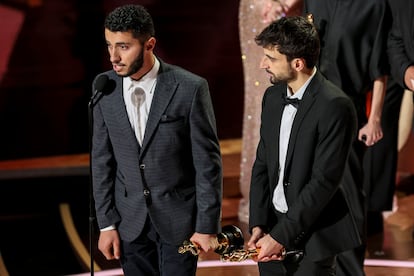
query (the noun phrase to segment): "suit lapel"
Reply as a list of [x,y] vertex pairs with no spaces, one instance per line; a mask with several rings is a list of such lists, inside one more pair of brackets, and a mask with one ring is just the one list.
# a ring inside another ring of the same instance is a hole
[[160,69],[159,74],[157,78],[157,82],[154,93],[154,97],[152,102],[148,119],[146,126],[143,142],[142,148],[142,152],[144,152],[156,129],[161,117],[164,113],[174,94],[178,85],[171,70],[168,70],[168,65],[160,61]]
[[111,95],[113,98],[112,103],[113,103],[112,107],[113,113],[116,118],[118,122],[118,126],[121,128],[125,138],[131,141],[129,144],[133,146],[133,149],[139,152],[140,147],[130,123],[125,104],[123,97],[123,78],[117,76],[115,77],[116,83],[116,89]]
[[285,176],[290,171],[290,165],[291,161],[298,134],[300,128],[302,123],[310,109],[314,103],[320,83],[319,76],[320,78],[318,71],[315,76],[308,86],[304,94],[293,123],[289,141],[288,149],[286,158],[285,169]]

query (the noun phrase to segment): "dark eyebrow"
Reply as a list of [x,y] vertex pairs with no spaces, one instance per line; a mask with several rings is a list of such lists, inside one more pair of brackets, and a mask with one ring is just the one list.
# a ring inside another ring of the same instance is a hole
[[[127,45],[131,45],[131,43],[127,42],[116,42],[114,46],[120,46]],[[108,41],[106,41],[106,44],[110,45],[111,43]]]
[[276,58],[267,54],[264,55],[271,60],[276,60]]
[[132,43],[124,42],[116,42],[115,45],[118,46],[125,45],[129,45]]

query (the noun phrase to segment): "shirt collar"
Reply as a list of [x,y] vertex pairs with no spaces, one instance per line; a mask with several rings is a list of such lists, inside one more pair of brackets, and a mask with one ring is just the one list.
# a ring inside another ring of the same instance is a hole
[[129,77],[125,77],[124,80],[124,87],[128,90],[134,90],[135,87],[140,87],[145,91],[152,93],[154,91],[151,91],[154,83],[156,80],[160,66],[160,64],[159,60],[155,57],[155,61],[153,66],[150,71],[146,74],[140,79],[138,80],[134,80]]
[[287,87],[287,97],[290,98],[296,98],[300,100],[301,100],[310,82],[313,78],[315,75],[317,70],[315,66],[313,70],[313,71],[310,77],[309,78],[296,93],[292,95],[289,89],[289,87]]

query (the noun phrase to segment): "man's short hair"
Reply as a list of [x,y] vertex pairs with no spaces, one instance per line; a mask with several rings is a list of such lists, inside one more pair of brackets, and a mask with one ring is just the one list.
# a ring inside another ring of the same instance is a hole
[[148,12],[143,6],[139,5],[124,5],[114,9],[106,18],[104,24],[105,28],[112,32],[131,32],[135,38],[139,39],[141,42],[145,42],[147,40],[151,37],[155,36],[155,30],[152,18]]
[[319,36],[316,29],[313,24],[303,17],[299,16],[293,16],[291,17],[283,17],[273,22],[262,31],[255,39],[257,45],[270,49],[276,48],[280,53],[286,56],[289,62],[295,58],[302,58],[305,60],[307,68],[311,68],[315,66],[319,58],[320,46]]

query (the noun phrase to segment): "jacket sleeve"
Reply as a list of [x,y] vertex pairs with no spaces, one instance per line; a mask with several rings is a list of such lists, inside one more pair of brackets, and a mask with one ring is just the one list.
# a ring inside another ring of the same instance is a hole
[[196,174],[196,187],[197,209],[195,231],[201,233],[218,233],[221,228],[221,210],[222,188],[222,163],[219,143],[216,131],[216,122],[207,82],[202,78],[193,97],[190,118],[191,144],[193,160]]
[[[262,113],[262,123],[260,129],[260,137],[256,153],[256,156],[252,171],[249,196],[249,229],[251,230],[253,227],[258,226],[264,227],[268,225],[269,219],[269,206],[271,206],[271,192],[269,188],[269,176],[268,167],[266,159],[266,154],[267,148],[263,136],[263,111]],[[262,102],[262,110],[265,109],[267,94],[265,92]]]

